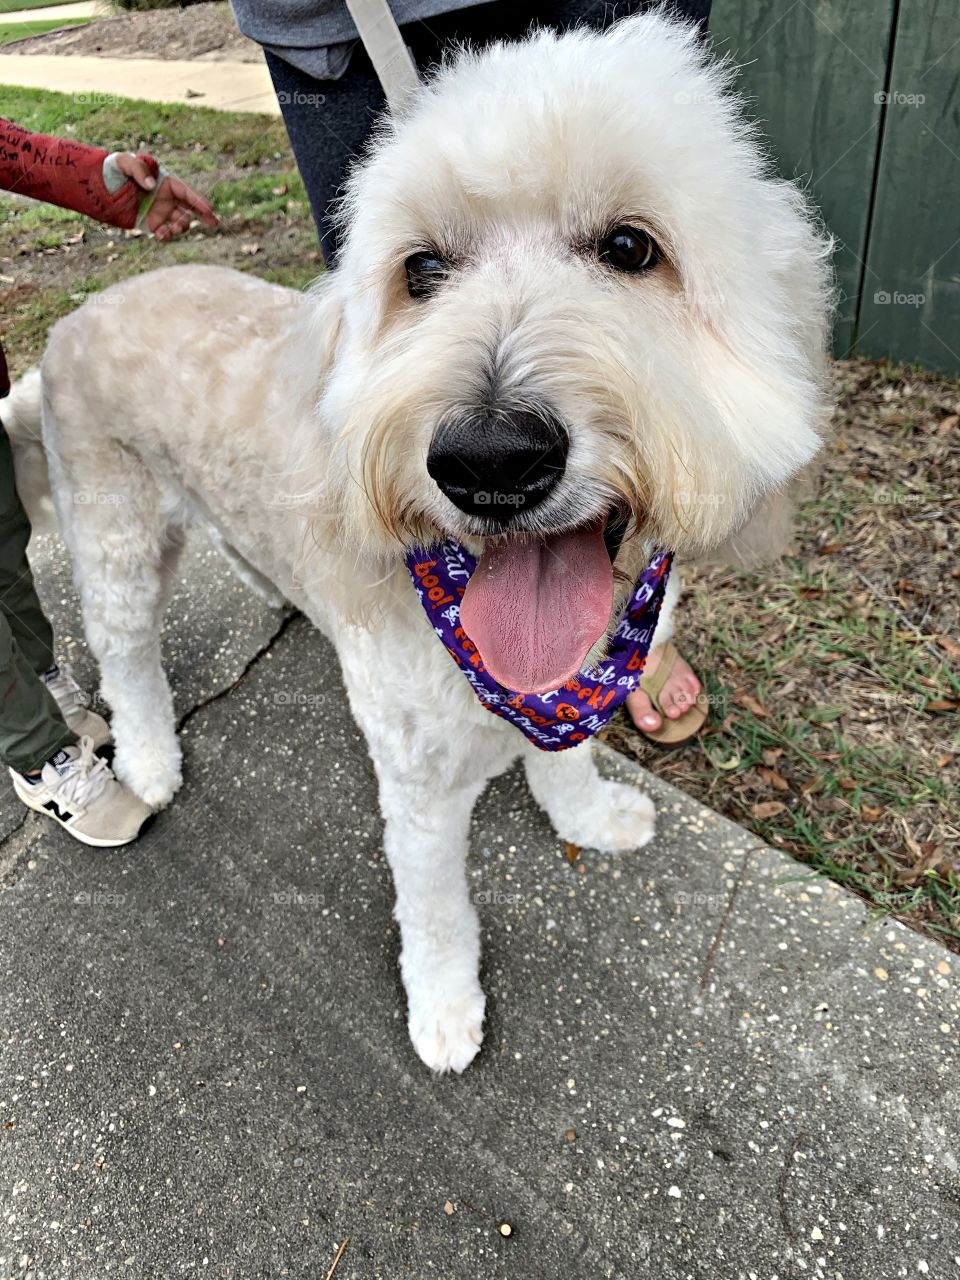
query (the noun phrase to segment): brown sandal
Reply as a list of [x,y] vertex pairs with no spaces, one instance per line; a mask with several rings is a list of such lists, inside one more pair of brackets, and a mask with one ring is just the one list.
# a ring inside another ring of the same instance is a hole
[[659,729],[651,730],[636,726],[639,732],[659,746],[672,747],[683,745],[697,736],[706,721],[708,713],[707,700],[702,691],[693,705],[677,719],[668,718],[660,702],[660,696],[680,656],[672,642],[667,642],[656,670],[653,674],[640,676],[639,686],[647,695],[656,711],[661,715],[663,722]]

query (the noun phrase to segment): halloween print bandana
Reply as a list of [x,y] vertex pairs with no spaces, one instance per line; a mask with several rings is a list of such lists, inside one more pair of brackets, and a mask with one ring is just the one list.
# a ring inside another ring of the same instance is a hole
[[430,548],[416,547],[406,556],[407,568],[421,603],[435,631],[486,710],[511,722],[542,750],[561,750],[580,744],[603,727],[637,684],[644,668],[667,585],[672,557],[669,551],[658,552],[641,575],[623,608],[609,643],[607,657],[594,667],[586,667],[560,688],[540,694],[524,694],[502,687],[485,668],[480,654],[459,622],[460,602],[477,562],[457,541],[450,539]]

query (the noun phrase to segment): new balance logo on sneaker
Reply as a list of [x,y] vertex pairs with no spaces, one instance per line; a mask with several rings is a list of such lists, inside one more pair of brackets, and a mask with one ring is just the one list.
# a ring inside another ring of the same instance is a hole
[[114,847],[126,844],[136,839],[153,815],[152,809],[116,779],[106,762],[95,754],[95,741],[87,735],[80,744],[65,747],[43,766],[39,778],[29,778],[11,769],[10,773],[18,796],[30,809],[48,815],[79,841],[97,847]]

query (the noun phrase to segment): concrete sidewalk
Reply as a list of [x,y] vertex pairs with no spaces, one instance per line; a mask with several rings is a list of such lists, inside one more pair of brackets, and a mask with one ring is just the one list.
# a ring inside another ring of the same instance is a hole
[[117,59],[80,56],[5,54],[0,51],[0,85],[29,87],[74,94],[82,101],[100,101],[123,98],[169,103],[184,103],[224,110],[278,115],[280,111],[265,63],[160,60],[143,58]]
[[12,9],[8,12],[0,3],[0,21],[7,23],[32,22],[54,20],[61,20],[66,23],[75,18],[91,18],[109,13],[109,9],[99,0],[77,0],[77,3],[44,6],[33,9]]
[[[956,1276],[960,1267],[960,1157],[956,964],[948,952],[895,924],[867,931],[864,904],[609,753],[604,766],[651,789],[660,804],[660,837],[643,853],[614,859],[585,852],[583,873],[571,867],[517,773],[501,779],[482,799],[473,827],[471,877],[482,906],[489,1015],[483,1052],[462,1078],[431,1079],[407,1042],[374,780],[360,736],[344,706],[333,653],[302,619],[285,624],[244,593],[211,551],[192,548],[167,634],[168,665],[186,723],[186,788],[138,847],[104,854],[80,847],[0,794],[0,970],[0,1204],[0,1279],[215,1276],[325,1280],[340,1242],[349,1237],[334,1280],[458,1278],[673,1280],[862,1280]],[[65,565],[37,555],[40,585],[82,676],[89,680]]]

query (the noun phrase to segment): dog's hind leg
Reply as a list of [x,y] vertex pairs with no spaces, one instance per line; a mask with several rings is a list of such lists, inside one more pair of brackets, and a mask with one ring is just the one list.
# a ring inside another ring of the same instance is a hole
[[51,474],[62,529],[72,555],[88,642],[100,665],[102,692],[113,711],[111,725],[116,746],[113,767],[118,777],[146,802],[157,808],[167,804],[181,783],[181,759],[170,689],[161,664],[160,635],[162,616],[182,542],[175,503],[137,456],[120,448],[62,446],[54,426],[47,439],[51,442]]
[[589,741],[588,742],[561,752],[546,752],[529,744],[524,757],[527,779],[535,799],[545,811],[560,838],[571,843],[610,852],[624,851],[643,847],[652,839],[655,832],[655,808],[649,797],[634,786],[600,777]]

